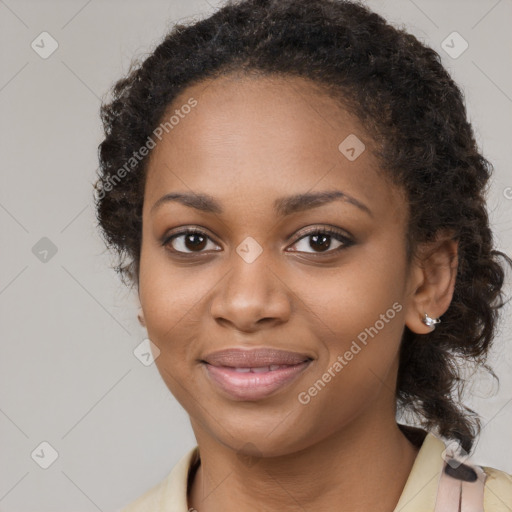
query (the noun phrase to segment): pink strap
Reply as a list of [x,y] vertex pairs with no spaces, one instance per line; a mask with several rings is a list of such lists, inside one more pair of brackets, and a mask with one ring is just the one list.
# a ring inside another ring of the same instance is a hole
[[451,477],[445,473],[446,463],[445,461],[439,481],[435,508],[433,512],[459,512],[460,498],[462,490],[462,482],[459,480]]
[[477,474],[478,478],[475,482],[462,482],[462,495],[461,512],[484,512],[484,492],[486,476],[487,476],[481,467],[473,465],[471,466]]
[[[463,463],[458,461],[459,464],[452,473],[457,473],[457,468],[464,466],[471,468],[477,474],[477,479],[471,482],[446,473],[447,462],[445,460],[439,482],[435,508],[433,512],[484,512],[484,492],[486,475],[481,467],[471,464],[466,461]],[[467,470],[459,473],[468,473]]]

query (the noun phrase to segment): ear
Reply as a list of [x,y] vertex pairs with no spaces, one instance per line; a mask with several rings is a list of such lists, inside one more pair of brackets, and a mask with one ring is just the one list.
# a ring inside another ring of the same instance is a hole
[[137,317],[138,316],[139,323],[144,327],[146,327],[146,325],[142,308],[142,306],[139,310]]
[[146,327],[146,325],[142,306],[140,292],[138,277],[137,278],[137,293],[139,305],[139,308],[137,316],[138,320],[141,325],[141,326]]
[[423,323],[424,313],[433,318],[438,318],[446,312],[452,300],[458,265],[458,241],[454,239],[453,232],[439,231],[434,241],[422,243],[418,248],[411,264],[408,282],[407,308],[405,318],[405,323],[410,330],[418,334],[426,334],[433,330],[434,326],[429,327]]

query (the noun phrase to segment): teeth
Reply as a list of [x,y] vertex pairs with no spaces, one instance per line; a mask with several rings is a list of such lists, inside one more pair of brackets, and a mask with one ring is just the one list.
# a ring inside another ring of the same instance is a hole
[[251,369],[252,372],[257,373],[269,372],[270,370],[270,369],[267,365],[266,367],[262,367],[252,368]]
[[248,367],[240,368],[234,368],[235,372],[246,373],[250,372],[257,373],[262,373],[272,371],[274,371],[282,367],[280,366],[282,365],[272,365],[263,367],[246,368]]

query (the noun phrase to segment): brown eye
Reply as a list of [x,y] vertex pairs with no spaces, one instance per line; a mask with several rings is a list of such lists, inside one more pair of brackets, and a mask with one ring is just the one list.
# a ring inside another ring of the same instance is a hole
[[201,231],[188,229],[172,235],[164,241],[163,245],[169,247],[171,251],[184,254],[197,252],[198,253],[202,252],[207,247],[209,239],[211,241],[210,237]]
[[[347,247],[351,246],[354,242],[346,236],[336,230],[329,228],[321,229],[317,228],[303,235],[294,245],[295,246],[302,244],[302,248],[294,249],[294,251],[301,252],[309,252],[308,249],[312,249],[312,253],[332,253]],[[332,247],[334,238],[336,242],[334,249]]]

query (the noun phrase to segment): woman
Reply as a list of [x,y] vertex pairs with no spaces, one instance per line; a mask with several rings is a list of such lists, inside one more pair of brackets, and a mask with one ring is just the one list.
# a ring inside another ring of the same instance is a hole
[[[468,457],[481,426],[477,416],[453,397],[462,382],[458,359],[493,371],[485,364],[503,299],[504,263],[511,266],[512,260],[494,248],[483,195],[492,167],[478,151],[460,92],[433,51],[358,3],[323,0],[246,0],[227,4],[207,19],[175,28],[147,58],[114,86],[112,101],[101,108],[106,137],[100,146],[100,174],[96,185],[97,217],[106,241],[121,256],[117,268],[126,283],[136,286],[156,365],[168,388],[189,414],[197,444],[162,481],[126,508],[126,512],[156,511],[367,510],[387,512],[481,510],[497,512],[512,509],[512,476],[495,468],[477,466]],[[412,426],[396,422],[397,412],[411,417]]]

